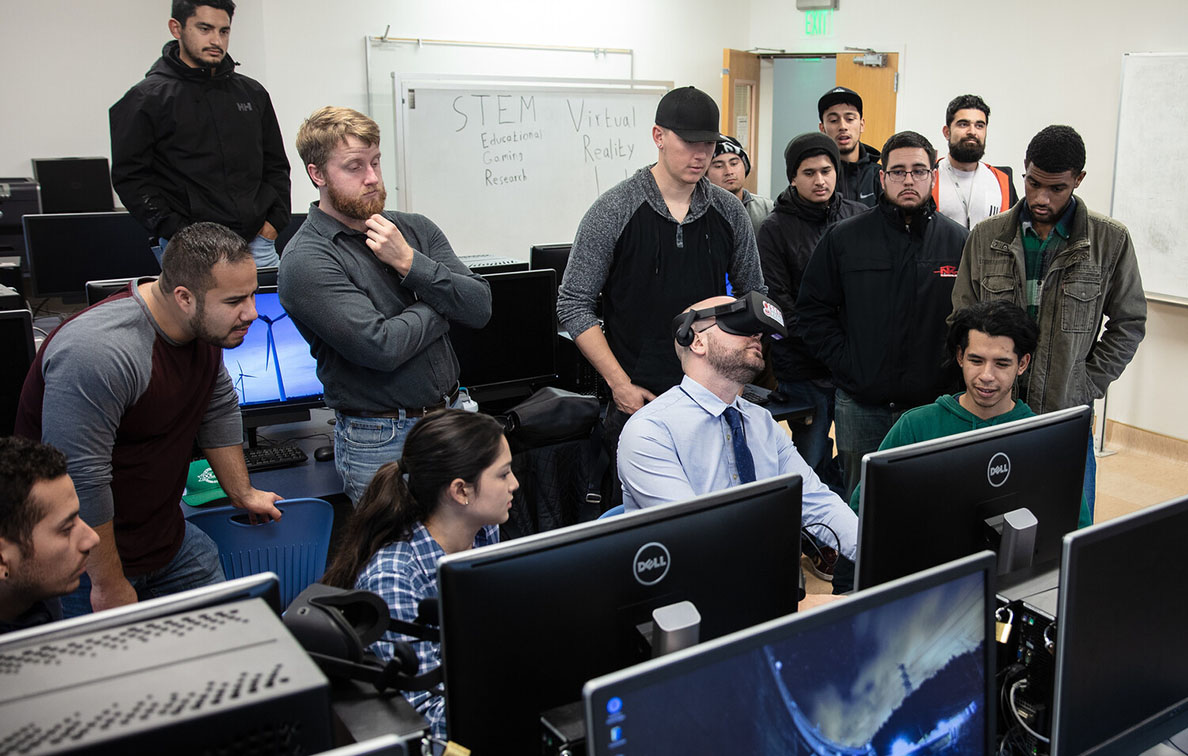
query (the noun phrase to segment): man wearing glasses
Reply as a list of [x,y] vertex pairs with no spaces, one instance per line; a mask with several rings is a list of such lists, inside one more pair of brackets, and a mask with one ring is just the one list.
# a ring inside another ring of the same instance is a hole
[[951,295],[967,230],[938,212],[931,196],[936,153],[926,137],[906,130],[889,137],[882,150],[881,193],[877,207],[838,223],[824,234],[810,258],[797,299],[798,330],[809,349],[831,369],[836,389],[835,431],[847,498],[860,480],[862,455],[877,449],[887,431],[904,411],[930,402],[956,388],[957,374],[945,364],[946,319],[951,310]]

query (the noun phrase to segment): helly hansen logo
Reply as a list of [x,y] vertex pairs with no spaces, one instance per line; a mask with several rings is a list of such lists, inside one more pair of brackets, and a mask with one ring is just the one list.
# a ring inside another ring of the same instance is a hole
[[957,266],[943,265],[933,272],[943,278],[957,278],[958,269]]
[[242,102],[236,104],[240,112],[251,112],[253,109],[251,102]]
[[668,550],[663,544],[656,542],[650,542],[640,547],[636,553],[632,563],[633,575],[637,581],[646,586],[654,585],[664,579],[669,569],[670,557]]

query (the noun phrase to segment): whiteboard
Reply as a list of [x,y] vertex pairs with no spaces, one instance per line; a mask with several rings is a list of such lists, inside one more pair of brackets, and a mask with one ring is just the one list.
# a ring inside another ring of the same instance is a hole
[[1129,228],[1135,247],[1145,290],[1149,298],[1188,305],[1188,195],[1183,186],[1188,170],[1188,142],[1167,126],[1185,121],[1176,114],[1185,112],[1185,103],[1181,95],[1188,80],[1188,54],[1131,54],[1123,55],[1121,91],[1111,215]]
[[489,254],[527,260],[531,245],[572,242],[579,222],[598,195],[657,159],[651,133],[656,106],[671,84],[664,82],[636,82],[633,88],[570,86],[557,82],[480,83],[424,79],[398,81],[401,104],[397,129],[400,210],[424,214],[440,226],[458,255]]

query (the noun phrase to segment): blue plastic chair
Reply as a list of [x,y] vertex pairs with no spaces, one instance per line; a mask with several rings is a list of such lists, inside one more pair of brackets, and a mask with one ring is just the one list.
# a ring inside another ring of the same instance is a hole
[[270,571],[279,575],[282,608],[286,606],[304,589],[321,578],[324,573],[333,519],[333,506],[325,500],[313,498],[281,500],[277,505],[283,515],[281,520],[251,525],[244,510],[229,506],[195,512],[187,519],[211,537],[218,547],[225,576],[229,579]]
[[620,504],[605,511],[597,518],[600,520],[619,515],[624,514],[625,510],[624,505]]

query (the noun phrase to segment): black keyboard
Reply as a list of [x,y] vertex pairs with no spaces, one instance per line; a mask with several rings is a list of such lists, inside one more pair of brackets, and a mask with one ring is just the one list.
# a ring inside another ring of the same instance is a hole
[[297,466],[307,461],[308,457],[300,447],[292,444],[283,444],[274,446],[258,446],[244,450],[245,461],[249,472],[253,472]]
[[761,387],[750,384],[746,384],[742,392],[741,397],[745,400],[758,405],[765,405],[770,401],[769,396],[769,391]]

